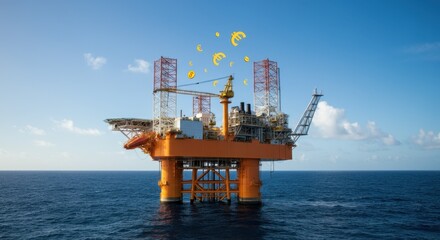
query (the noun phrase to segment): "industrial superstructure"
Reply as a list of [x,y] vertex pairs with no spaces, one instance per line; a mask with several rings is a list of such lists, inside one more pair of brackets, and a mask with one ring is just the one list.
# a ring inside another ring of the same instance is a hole
[[[152,120],[124,118],[106,120],[115,131],[120,131],[130,140],[123,146],[127,149],[140,148],[154,160],[160,162],[161,170],[161,178],[158,183],[161,189],[160,200],[164,202],[181,202],[184,194],[189,194],[190,201],[231,201],[232,196],[237,196],[239,203],[261,203],[260,188],[262,184],[260,177],[260,161],[292,160],[292,151],[299,137],[307,134],[318,103],[322,94],[315,91],[303,116],[294,130],[288,127],[288,115],[281,111],[279,69],[276,62],[267,59],[254,63],[254,112],[250,104],[242,103],[229,109],[229,105],[234,96],[232,75],[228,77],[224,89],[219,94],[179,89],[177,87],[177,60],[162,57],[154,63],[154,103]],[[177,94],[193,95],[193,117],[176,117]],[[219,98],[222,107],[222,127],[217,127],[215,116],[211,111],[210,106],[212,98]],[[190,178],[185,178],[184,171],[190,171]],[[236,170],[236,175],[230,172]]]

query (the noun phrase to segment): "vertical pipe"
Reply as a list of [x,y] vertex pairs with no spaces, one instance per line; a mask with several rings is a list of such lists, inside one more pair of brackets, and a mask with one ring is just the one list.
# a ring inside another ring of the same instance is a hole
[[218,199],[215,198],[218,196],[216,196],[217,194],[215,192],[216,188],[215,179],[216,181],[215,169],[211,169],[211,174],[212,186],[211,190],[215,191],[212,194],[212,202],[214,202]]
[[227,201],[230,205],[231,200],[230,191],[230,184],[229,180],[230,180],[229,168],[226,168],[225,171],[225,177],[226,189]]
[[193,203],[195,199],[195,186],[197,183],[197,168],[193,168],[192,171],[192,176],[191,191],[190,202]]
[[223,98],[222,97],[221,102],[223,105],[223,126],[222,133],[224,137],[224,140],[227,141],[228,139],[228,105],[230,103],[227,98]]
[[277,68],[278,76],[278,107],[280,114],[281,112],[281,89],[280,74],[280,68]]

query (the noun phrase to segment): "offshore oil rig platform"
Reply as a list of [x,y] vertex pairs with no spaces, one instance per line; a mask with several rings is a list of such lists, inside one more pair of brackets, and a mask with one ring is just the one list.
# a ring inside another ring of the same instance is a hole
[[[157,182],[161,190],[160,202],[182,202],[184,194],[189,194],[190,203],[197,201],[207,202],[226,201],[230,203],[233,196],[237,197],[239,203],[261,203],[260,161],[269,161],[292,160],[292,150],[300,136],[307,135],[311,123],[320,98],[323,95],[315,90],[311,100],[294,131],[288,125],[288,115],[280,111],[280,81],[277,63],[268,59],[254,63],[254,110],[243,102],[229,109],[229,105],[234,96],[233,87],[233,77],[229,76],[223,90],[219,94],[181,89],[177,88],[177,60],[162,57],[154,62],[154,85],[153,90],[154,100],[153,119],[118,118],[104,120],[116,131],[122,132],[128,139],[124,146],[127,149],[139,148],[154,160],[160,162],[161,179]],[[193,95],[193,117],[177,117],[177,94]],[[211,113],[211,98],[219,98],[223,108],[221,128],[216,126],[215,114]],[[184,171],[190,171],[190,177],[185,179]]]

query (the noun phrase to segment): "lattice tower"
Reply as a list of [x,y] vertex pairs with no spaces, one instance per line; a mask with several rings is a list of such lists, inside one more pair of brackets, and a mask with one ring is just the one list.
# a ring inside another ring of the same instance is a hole
[[194,116],[199,113],[205,114],[209,114],[211,111],[211,97],[207,96],[193,96],[193,116]]
[[277,115],[279,108],[279,83],[277,62],[268,59],[257,62],[254,62],[254,103],[256,115],[260,117],[263,113],[268,117],[272,116]]
[[[156,92],[152,91],[154,92],[153,103],[153,131],[162,134],[174,126],[174,120],[176,116],[177,104],[177,98],[176,93],[161,91]],[[162,57],[154,62],[154,83],[153,90],[164,88],[177,88],[177,59],[174,59]]]

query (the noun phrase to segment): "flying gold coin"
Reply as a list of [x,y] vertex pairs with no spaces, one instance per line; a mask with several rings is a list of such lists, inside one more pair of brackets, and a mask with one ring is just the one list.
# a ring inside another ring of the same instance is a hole
[[205,73],[208,72],[207,68],[204,68],[204,71]]
[[216,37],[219,37],[220,35],[219,31],[218,33],[217,31],[215,34]]
[[188,77],[189,79],[193,79],[195,76],[195,71],[191,70],[188,72]]
[[198,44],[196,47],[197,51],[202,52],[203,50],[201,46],[201,44]]
[[214,53],[212,57],[212,61],[214,65],[218,66],[219,65],[218,61],[223,60],[221,59],[226,58],[226,55],[222,52],[216,52],[218,53]]
[[238,44],[237,42],[241,40],[242,38],[246,38],[246,34],[244,32],[240,31],[238,32],[233,32],[231,35],[231,37],[230,41],[233,46],[237,46]]
[[189,61],[188,65],[189,63],[189,66],[193,66],[193,65],[192,61]]
[[249,62],[249,60],[250,60],[248,56],[245,56],[244,59],[245,62]]
[[243,81],[243,84],[247,86],[248,82],[247,78],[246,80],[245,78]]
[[229,66],[232,67],[234,63],[233,61],[230,61]]
[[213,86],[215,87],[218,83],[218,80],[217,80],[213,82]]

